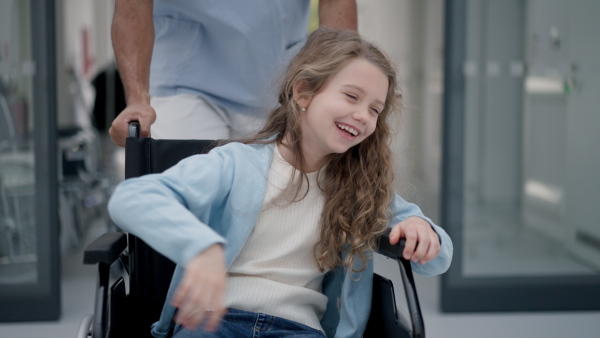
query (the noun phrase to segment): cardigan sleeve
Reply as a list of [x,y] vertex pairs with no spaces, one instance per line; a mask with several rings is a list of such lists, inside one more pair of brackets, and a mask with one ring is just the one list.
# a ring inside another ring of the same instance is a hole
[[178,264],[185,266],[196,255],[215,243],[224,243],[225,239],[209,226],[212,207],[221,203],[231,188],[234,162],[216,148],[208,154],[192,156],[183,160],[173,167],[160,174],[152,174],[126,180],[117,186],[107,206],[111,217],[120,228],[139,237],[159,252]]
[[451,262],[453,254],[453,246],[452,241],[446,232],[442,228],[435,224],[432,220],[425,216],[417,205],[406,201],[396,194],[391,207],[392,213],[392,221],[390,224],[390,228],[409,217],[414,216],[420,217],[427,221],[438,235],[440,239],[441,249],[437,257],[431,261],[425,264],[421,264],[417,262],[411,262],[411,266],[414,272],[422,275],[429,276],[441,274],[447,271]]

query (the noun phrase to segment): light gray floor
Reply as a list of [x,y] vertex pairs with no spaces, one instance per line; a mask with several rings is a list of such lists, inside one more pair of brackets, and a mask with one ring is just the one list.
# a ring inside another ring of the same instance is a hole
[[62,262],[63,266],[61,286],[62,310],[60,320],[56,322],[10,323],[0,323],[0,338],[30,338],[44,337],[51,338],[76,337],[79,323],[85,314],[93,312],[95,285],[96,287],[95,266],[86,266],[82,265],[83,259],[81,252],[63,258]]
[[426,332],[429,337],[460,338],[499,338],[503,337],[520,338],[535,338],[539,337],[556,338],[576,337],[581,338],[600,337],[600,312],[545,313],[465,314],[443,314],[438,311],[439,295],[439,278],[420,277],[417,282],[426,325]]

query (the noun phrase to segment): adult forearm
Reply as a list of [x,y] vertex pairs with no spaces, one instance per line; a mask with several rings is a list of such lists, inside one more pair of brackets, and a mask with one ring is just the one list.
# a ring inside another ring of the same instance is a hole
[[116,0],[112,24],[112,40],[117,64],[126,94],[127,104],[149,103],[149,82],[150,64],[154,40],[154,28],[152,14],[153,0]]
[[325,27],[337,29],[344,29],[357,30],[357,6],[355,0],[319,0],[319,23],[320,27]]

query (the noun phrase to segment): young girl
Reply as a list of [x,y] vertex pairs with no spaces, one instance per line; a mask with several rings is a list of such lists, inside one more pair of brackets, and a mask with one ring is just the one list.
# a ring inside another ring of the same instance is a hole
[[428,276],[447,271],[452,257],[452,242],[446,233],[423,215],[418,207],[405,201],[393,192],[393,173],[388,118],[399,104],[394,67],[380,50],[351,31],[318,30],[310,35],[306,45],[290,64],[278,96],[280,106],[272,111],[265,127],[250,139],[221,145],[207,154],[190,157],[163,173],[127,180],[116,189],[109,204],[110,215],[119,226],[137,236],[178,264],[161,318],[152,328],[153,336],[165,337],[176,320],[175,337],[277,337],[289,335],[301,337],[360,337],[365,329],[370,309],[373,266],[371,259],[376,240],[388,227],[393,227],[390,237],[392,245],[406,237],[404,257],[411,260],[414,271]]

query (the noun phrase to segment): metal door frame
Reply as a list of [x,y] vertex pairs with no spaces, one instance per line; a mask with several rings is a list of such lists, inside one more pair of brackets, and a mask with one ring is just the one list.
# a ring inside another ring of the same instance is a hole
[[60,316],[60,277],[59,224],[58,219],[57,176],[56,65],[55,5],[53,0],[31,0],[29,4],[30,8],[32,57],[35,67],[35,74],[33,80],[33,98],[35,107],[31,112],[34,119],[35,183],[35,225],[37,241],[37,263],[38,283],[27,285],[3,285],[0,300],[0,321],[6,322],[17,321],[30,321],[57,320]]

